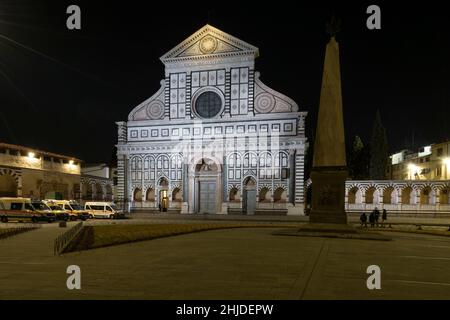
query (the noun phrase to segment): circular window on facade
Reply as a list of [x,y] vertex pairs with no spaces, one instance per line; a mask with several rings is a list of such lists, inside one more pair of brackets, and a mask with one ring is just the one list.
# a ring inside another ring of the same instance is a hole
[[214,117],[219,114],[222,108],[222,100],[220,96],[216,93],[212,91],[208,91],[200,94],[197,98],[195,102],[195,110],[198,115],[203,118],[210,118]]

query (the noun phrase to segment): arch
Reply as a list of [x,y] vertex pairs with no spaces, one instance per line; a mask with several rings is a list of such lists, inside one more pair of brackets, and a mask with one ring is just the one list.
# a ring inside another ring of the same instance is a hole
[[217,173],[221,173],[222,171],[221,161],[216,157],[211,155],[203,156],[199,155],[191,158],[190,164],[190,172],[197,172],[197,165],[202,163],[203,161],[208,159],[214,162],[217,167]]
[[172,194],[172,201],[175,202],[182,202],[182,192],[180,188],[177,187],[173,189]]
[[18,192],[18,186],[16,180],[12,175],[7,174],[3,174],[1,175],[0,176],[0,197],[16,197]]
[[256,153],[252,151],[248,151],[250,152],[246,152],[243,157],[243,167],[246,168],[256,168],[258,164],[258,157]]
[[255,177],[251,176],[245,176],[243,180],[243,185],[246,189],[251,188],[256,188],[256,181]]
[[275,190],[274,195],[274,202],[277,203],[286,203],[287,201],[287,192],[284,188],[280,187],[279,187]]
[[390,186],[383,190],[383,203],[386,204],[396,204],[397,202],[395,191],[394,187]]
[[430,186],[427,186],[423,188],[420,193],[420,204],[423,205],[434,204],[435,201],[434,192]]
[[445,187],[440,190],[439,199],[441,200],[439,201],[441,205],[449,205],[450,203],[450,187]]
[[377,191],[375,187],[372,186],[368,188],[365,193],[365,203],[368,204],[374,204],[378,203],[377,198],[378,193],[375,191]]
[[155,189],[150,187],[151,188],[147,188],[146,193],[146,198],[145,196],[146,201],[149,201],[154,202],[155,200]]
[[181,169],[182,167],[183,161],[183,157],[179,154],[175,154],[170,157],[170,168],[173,169]]
[[137,202],[141,202],[142,200],[142,192],[141,188],[138,187],[134,189],[133,194],[133,201]]
[[415,204],[415,198],[414,200],[415,194],[415,193],[411,186],[407,186],[402,190],[401,195],[402,200],[402,204]]
[[271,200],[271,196],[270,189],[267,187],[261,187],[259,193],[259,202],[270,202]]
[[156,157],[156,168],[160,170],[168,170],[170,166],[170,158],[165,154],[160,154],[160,155]]
[[227,159],[227,163],[230,168],[240,168],[242,165],[242,159],[240,154],[236,152],[234,152],[229,155]]
[[266,151],[259,153],[259,167],[272,167],[272,163],[273,161],[271,152],[267,151]]
[[240,202],[241,200],[241,195],[239,189],[236,187],[234,187],[230,189],[229,194],[229,201],[232,202]]
[[280,151],[275,155],[274,162],[274,166],[276,167],[285,168],[289,166],[289,160],[288,162],[289,157],[288,153],[284,151]]
[[359,188],[355,186],[348,191],[348,204],[355,204],[356,202],[356,195],[359,190]]
[[196,164],[195,168],[195,172],[198,173],[202,173],[215,174],[219,172],[219,166],[211,159],[207,158],[203,158]]
[[160,188],[165,188],[167,189],[169,184],[168,179],[165,177],[161,177],[158,181],[158,183],[157,183]]

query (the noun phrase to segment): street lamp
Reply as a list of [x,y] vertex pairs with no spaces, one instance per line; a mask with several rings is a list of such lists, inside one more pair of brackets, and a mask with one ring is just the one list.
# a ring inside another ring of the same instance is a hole
[[450,158],[445,158],[444,157],[443,162],[445,166],[446,176],[445,174],[446,179],[450,178],[448,177],[450,169]]
[[410,176],[410,180],[414,180],[413,176],[418,176],[419,167],[414,164],[410,163],[408,166],[408,168]]

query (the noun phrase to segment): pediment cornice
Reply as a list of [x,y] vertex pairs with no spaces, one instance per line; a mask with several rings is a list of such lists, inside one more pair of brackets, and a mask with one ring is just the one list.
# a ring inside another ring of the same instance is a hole
[[198,62],[202,60],[209,60],[216,59],[223,60],[232,59],[238,57],[252,59],[258,57],[259,53],[258,48],[207,24],[202,28],[165,54],[159,58],[165,64],[171,64],[180,63],[184,64],[192,62]]

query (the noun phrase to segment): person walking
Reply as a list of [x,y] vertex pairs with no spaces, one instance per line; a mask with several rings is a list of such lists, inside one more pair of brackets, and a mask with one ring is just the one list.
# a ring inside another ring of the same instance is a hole
[[380,213],[377,207],[375,207],[374,211],[374,215],[376,226],[377,228],[379,225],[379,219]]
[[360,215],[360,219],[361,225],[362,227],[366,227],[367,229],[367,216],[365,212],[364,212]]
[[375,223],[375,216],[374,211],[372,211],[369,216],[369,221],[372,229],[373,227],[374,229]]
[[387,211],[388,210],[384,209],[382,211],[382,226],[383,228],[386,226],[384,225],[386,220],[387,220]]

